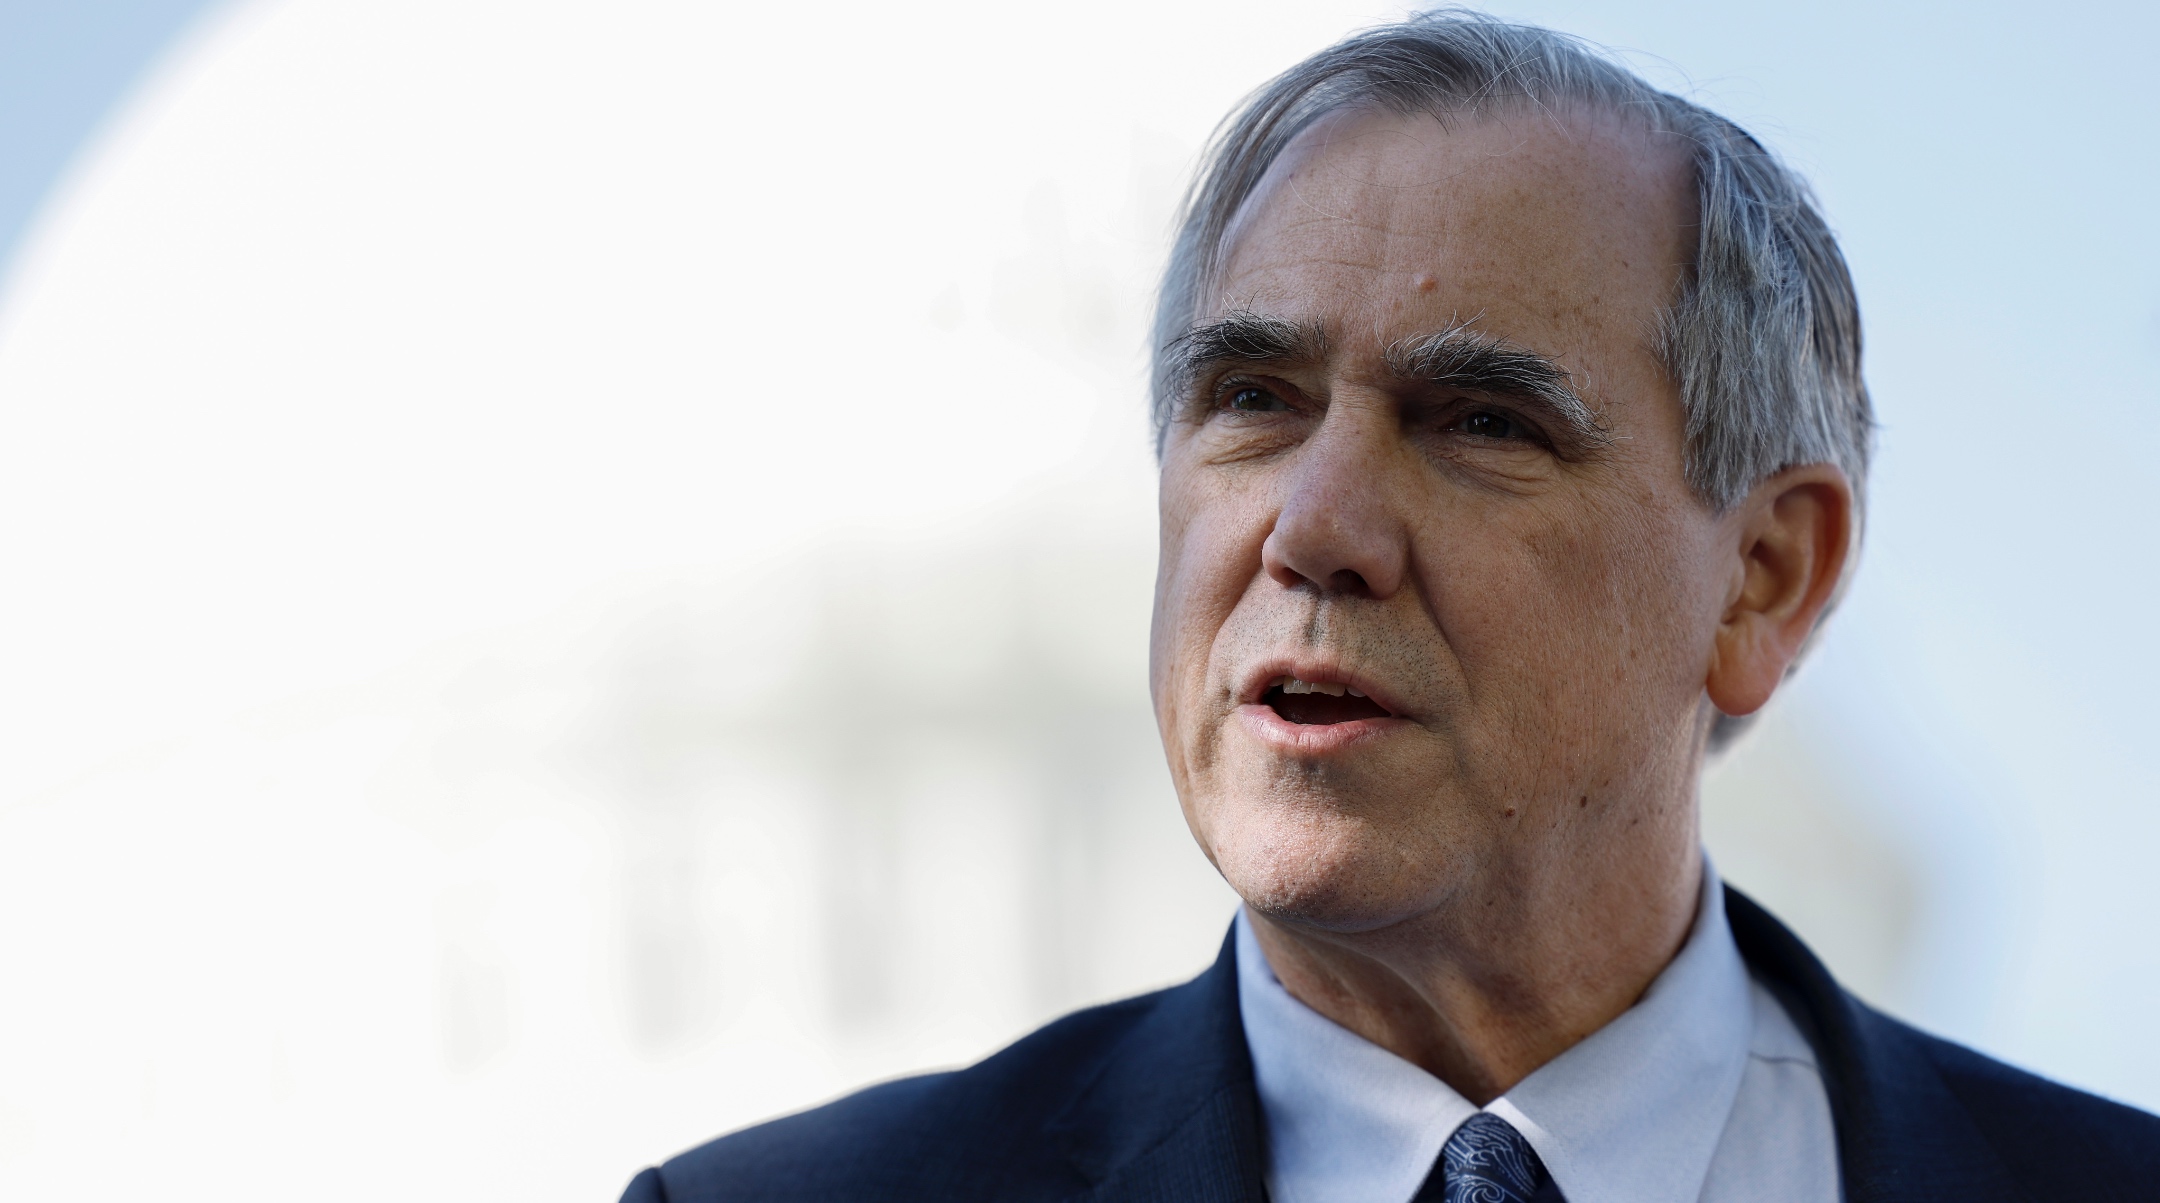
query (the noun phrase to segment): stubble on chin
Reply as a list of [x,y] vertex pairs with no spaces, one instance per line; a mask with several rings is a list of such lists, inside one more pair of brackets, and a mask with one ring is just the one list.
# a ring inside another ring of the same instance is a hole
[[1444,820],[1439,800],[1428,802],[1431,812],[1415,816],[1390,813],[1413,803],[1399,798],[1379,807],[1324,787],[1340,775],[1291,769],[1239,787],[1228,783],[1208,799],[1203,844],[1226,881],[1255,912],[1288,925],[1348,933],[1374,930],[1407,921],[1440,905],[1458,891],[1469,834]]

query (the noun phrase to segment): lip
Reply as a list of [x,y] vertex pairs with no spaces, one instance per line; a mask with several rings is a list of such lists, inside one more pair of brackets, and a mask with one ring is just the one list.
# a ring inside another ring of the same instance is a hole
[[1246,731],[1262,743],[1290,755],[1307,758],[1340,753],[1385,736],[1408,725],[1408,721],[1398,716],[1375,719],[1362,719],[1330,724],[1300,724],[1291,722],[1261,703],[1245,703],[1236,707],[1237,718]]
[[[1317,658],[1281,657],[1257,663],[1243,674],[1236,694],[1238,719],[1247,732],[1264,744],[1291,755],[1310,757],[1339,753],[1384,736],[1411,723],[1390,693],[1362,674],[1334,662]],[[1354,688],[1388,712],[1388,717],[1324,724],[1291,723],[1262,701],[1273,680],[1287,676],[1307,681],[1337,683]]]
[[[1362,674],[1332,661],[1319,658],[1278,657],[1258,663],[1241,674],[1234,697],[1241,706],[1259,705],[1275,678],[1292,677],[1305,681],[1341,684],[1361,693],[1396,719],[1404,717],[1405,709],[1386,687],[1371,680]],[[1363,722],[1380,722],[1388,720],[1357,720]]]

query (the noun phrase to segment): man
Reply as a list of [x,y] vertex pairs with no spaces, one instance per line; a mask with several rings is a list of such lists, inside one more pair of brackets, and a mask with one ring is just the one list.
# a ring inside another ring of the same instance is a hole
[[951,1199],[1671,1201],[2086,1200],[2160,1197],[2160,1120],[2029,1076],[1903,1026],[1857,1003],[1774,918],[1718,883],[1700,853],[1695,792],[1707,748],[1770,697],[1837,596],[1858,537],[1871,428],[1856,307],[1845,265],[1804,185],[1737,128],[1551,32],[1449,12],[1357,35],[1274,80],[1225,127],[1194,191],[1160,299],[1156,388],[1162,523],[1151,682],[1168,760],[1192,833],[1245,903],[1214,968],[1186,986],[1069,1016],[969,1070],[900,1081],[714,1142],[637,1177],[626,1200]]

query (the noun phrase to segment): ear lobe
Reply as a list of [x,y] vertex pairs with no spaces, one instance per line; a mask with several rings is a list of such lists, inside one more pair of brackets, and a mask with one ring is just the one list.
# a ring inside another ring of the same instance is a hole
[[1736,588],[1721,619],[1705,691],[1719,710],[1732,716],[1753,713],[1769,700],[1837,592],[1851,548],[1855,517],[1852,490],[1842,471],[1829,464],[1813,464],[1787,469],[1761,482],[1732,513],[1737,561]]

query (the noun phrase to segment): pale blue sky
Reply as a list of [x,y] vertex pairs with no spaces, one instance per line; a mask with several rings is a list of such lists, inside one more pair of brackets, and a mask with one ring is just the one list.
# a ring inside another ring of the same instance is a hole
[[30,218],[70,159],[145,69],[198,12],[208,7],[207,0],[5,0],[0,3],[0,263],[13,253]]

